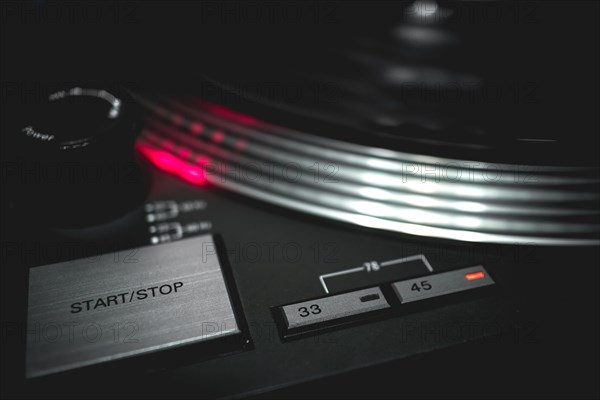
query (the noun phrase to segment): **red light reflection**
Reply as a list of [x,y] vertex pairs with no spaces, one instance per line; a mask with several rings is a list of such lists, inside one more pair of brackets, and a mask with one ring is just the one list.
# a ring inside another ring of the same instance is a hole
[[190,128],[191,132],[197,135],[201,134],[203,132],[204,128],[203,124],[199,122],[193,122],[190,126]]
[[214,142],[218,143],[222,143],[225,139],[225,134],[221,131],[214,131],[212,135],[212,138]]
[[139,151],[157,167],[165,171],[173,174],[193,184],[203,184],[207,183],[203,168],[193,164],[185,162],[167,151],[157,149],[145,144],[139,144],[135,147]]
[[257,119],[251,116],[230,110],[230,109],[219,105],[207,104],[206,107],[217,115],[221,117],[235,121],[246,125],[250,125],[258,123]]

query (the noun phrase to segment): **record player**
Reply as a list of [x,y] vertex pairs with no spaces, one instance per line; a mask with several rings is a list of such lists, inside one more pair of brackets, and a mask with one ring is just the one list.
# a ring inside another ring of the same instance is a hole
[[249,2],[113,3],[4,2],[2,8],[2,390],[5,397],[313,397],[598,396],[598,351],[599,171],[598,154],[598,5],[588,2],[570,3],[419,2],[339,2],[261,3]]

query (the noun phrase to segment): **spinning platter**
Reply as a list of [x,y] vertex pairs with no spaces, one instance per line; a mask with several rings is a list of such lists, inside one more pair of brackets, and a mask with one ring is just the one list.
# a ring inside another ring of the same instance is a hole
[[176,170],[192,181],[207,181],[245,195],[295,210],[367,227],[416,235],[478,242],[523,243],[546,245],[568,245],[597,244],[600,226],[598,206],[600,181],[597,167],[550,166],[497,164],[401,152],[330,139],[269,124],[220,106],[189,100],[137,98],[148,114],[139,147],[151,158],[157,159],[165,152],[179,159],[185,167]]

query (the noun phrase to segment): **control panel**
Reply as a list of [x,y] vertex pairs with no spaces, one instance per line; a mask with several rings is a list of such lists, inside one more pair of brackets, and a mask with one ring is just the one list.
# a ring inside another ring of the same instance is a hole
[[322,297],[273,308],[273,313],[279,324],[281,334],[284,339],[296,336],[300,334],[338,327],[348,324],[366,321],[371,318],[397,315],[411,308],[408,304],[463,292],[490,287],[496,284],[487,270],[482,266],[475,266],[451,271],[423,276],[339,294]]

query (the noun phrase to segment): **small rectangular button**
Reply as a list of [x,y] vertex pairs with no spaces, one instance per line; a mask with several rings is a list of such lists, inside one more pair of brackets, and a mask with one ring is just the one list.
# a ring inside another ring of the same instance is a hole
[[391,307],[378,287],[371,288],[322,298],[288,305],[281,307],[286,321],[287,329],[303,328],[312,325],[382,309]]
[[495,284],[488,272],[481,266],[475,266],[457,270],[451,271],[393,283],[393,287],[395,292],[403,304],[467,290]]

